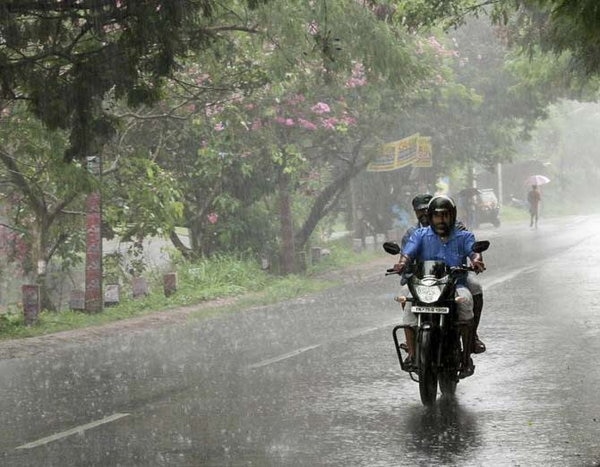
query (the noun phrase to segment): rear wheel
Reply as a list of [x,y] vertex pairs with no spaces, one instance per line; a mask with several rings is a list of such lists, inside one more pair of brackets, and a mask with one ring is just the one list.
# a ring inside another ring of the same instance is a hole
[[431,329],[421,329],[419,332],[419,371],[418,371],[420,395],[422,403],[427,406],[433,405],[436,401],[437,395],[438,376],[434,354],[435,345],[433,335]]
[[439,375],[439,382],[440,390],[443,395],[450,396],[454,395],[456,390],[458,379],[456,371],[453,371],[448,369],[444,369]]

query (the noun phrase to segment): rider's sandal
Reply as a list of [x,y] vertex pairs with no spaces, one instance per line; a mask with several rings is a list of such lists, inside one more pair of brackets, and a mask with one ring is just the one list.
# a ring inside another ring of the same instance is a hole
[[416,368],[414,364],[413,358],[410,355],[406,357],[403,362],[403,366],[405,370],[411,372],[416,371]]
[[486,347],[484,343],[477,337],[476,337],[474,341],[473,348],[473,353],[478,354],[484,353],[486,351]]
[[475,366],[471,358],[469,358],[469,364],[461,369],[459,372],[459,379],[464,379],[464,378],[472,376],[474,374]]

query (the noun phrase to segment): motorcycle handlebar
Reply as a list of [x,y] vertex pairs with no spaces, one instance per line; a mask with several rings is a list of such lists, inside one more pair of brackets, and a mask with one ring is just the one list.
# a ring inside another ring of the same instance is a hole
[[[457,272],[477,272],[477,271],[474,267],[470,266],[460,266],[456,267],[451,267],[450,270],[452,272],[456,271]],[[401,273],[393,268],[388,268],[385,273],[386,277],[388,275],[399,274]],[[484,266],[483,271],[487,270]]]

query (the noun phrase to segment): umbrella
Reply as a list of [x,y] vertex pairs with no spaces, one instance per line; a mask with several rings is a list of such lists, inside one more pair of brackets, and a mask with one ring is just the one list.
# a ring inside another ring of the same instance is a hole
[[525,180],[525,184],[528,185],[541,185],[546,184],[550,182],[549,178],[543,175],[531,175]]

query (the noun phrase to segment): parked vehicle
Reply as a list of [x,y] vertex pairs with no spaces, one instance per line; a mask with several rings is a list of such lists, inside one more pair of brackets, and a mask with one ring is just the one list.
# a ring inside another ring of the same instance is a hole
[[[460,276],[474,269],[468,266],[458,267],[450,267],[440,261],[415,262],[412,267],[407,283],[412,297],[401,297],[412,303],[411,311],[417,315],[416,344],[416,354],[412,366],[404,362],[408,354],[404,342],[401,343],[398,333],[409,325],[400,324],[393,328],[393,338],[401,368],[410,374],[411,379],[419,384],[420,397],[423,404],[429,406],[436,402],[438,384],[442,394],[451,395],[455,393],[463,358],[463,351],[458,320],[457,304],[455,298],[456,283]],[[400,254],[400,246],[395,242],[385,242],[383,246],[388,254],[396,255]],[[480,253],[488,249],[490,241],[477,241],[472,251]],[[388,269],[386,275],[398,273],[393,269]]]
[[478,189],[479,192],[476,197],[476,215],[475,217],[476,227],[484,223],[492,223],[495,227],[499,227],[501,223],[499,217],[500,209],[497,197],[493,189]]

